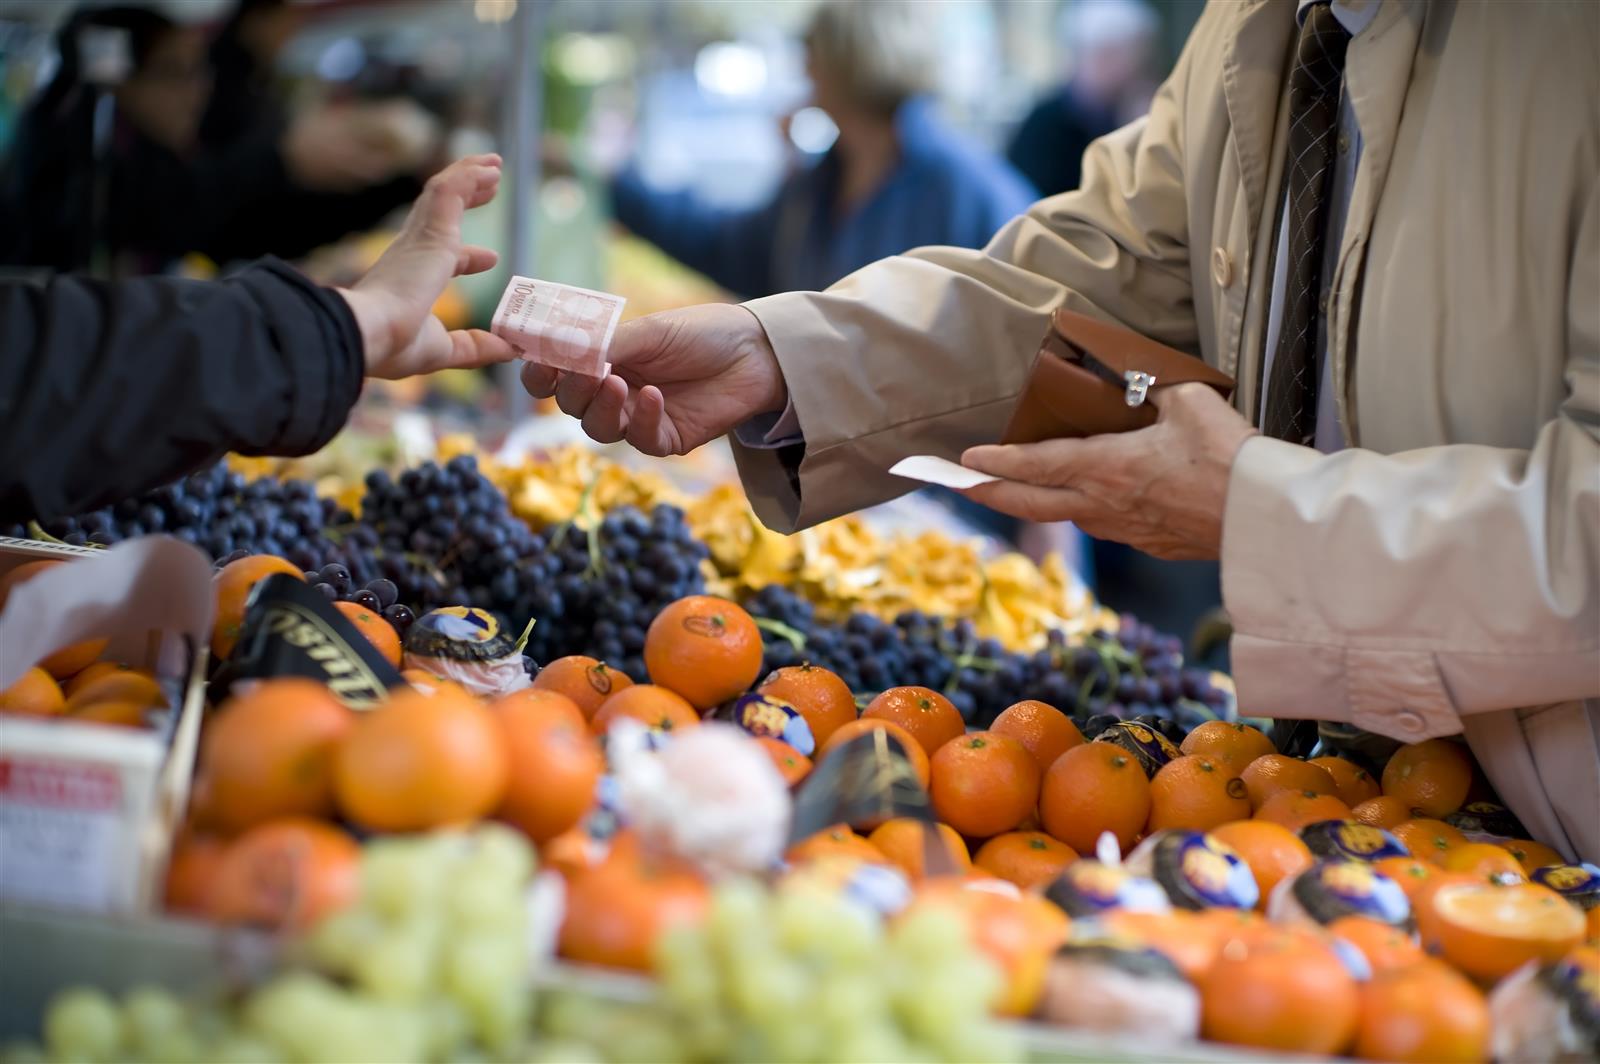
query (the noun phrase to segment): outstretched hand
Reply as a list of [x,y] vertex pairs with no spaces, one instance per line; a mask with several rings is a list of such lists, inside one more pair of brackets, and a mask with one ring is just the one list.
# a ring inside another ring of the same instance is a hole
[[553,395],[564,412],[581,420],[585,433],[601,443],[627,442],[643,453],[655,456],[686,454],[756,415],[782,409],[788,396],[779,364],[759,320],[742,305],[710,304],[646,316],[619,326],[611,349],[612,373],[602,381],[531,363],[523,370],[523,383],[530,394],[541,399]]
[[461,227],[465,211],[491,201],[501,179],[501,157],[492,154],[465,157],[432,177],[410,211],[402,231],[363,278],[350,288],[341,291],[361,328],[368,376],[393,379],[450,368],[472,368],[511,360],[517,354],[506,341],[483,330],[447,330],[431,310],[451,277],[480,273],[493,267],[498,260],[494,250],[462,244]]

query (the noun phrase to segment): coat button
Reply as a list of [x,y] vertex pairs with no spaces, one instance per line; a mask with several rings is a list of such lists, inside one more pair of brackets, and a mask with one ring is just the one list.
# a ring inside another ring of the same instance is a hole
[[1397,722],[1404,731],[1410,734],[1419,734],[1425,729],[1425,722],[1421,715],[1411,710],[1406,710],[1398,714]]
[[1214,282],[1221,288],[1226,288],[1230,286],[1233,278],[1233,262],[1232,257],[1224,247],[1219,246],[1214,249],[1212,259],[1212,274]]

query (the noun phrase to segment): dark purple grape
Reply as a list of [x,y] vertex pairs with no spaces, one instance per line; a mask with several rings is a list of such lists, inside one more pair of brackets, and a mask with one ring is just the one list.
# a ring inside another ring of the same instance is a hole
[[327,582],[319,581],[312,584],[313,589],[324,596],[330,602],[337,600],[339,596],[335,587]]
[[365,588],[377,597],[380,609],[386,609],[398,601],[399,593],[397,586],[393,581],[385,578],[378,578],[368,583]]
[[379,612],[382,608],[377,595],[366,589],[359,589],[347,595],[346,600],[372,611]]
[[402,635],[416,619],[414,612],[404,604],[397,603],[382,609],[382,616]]

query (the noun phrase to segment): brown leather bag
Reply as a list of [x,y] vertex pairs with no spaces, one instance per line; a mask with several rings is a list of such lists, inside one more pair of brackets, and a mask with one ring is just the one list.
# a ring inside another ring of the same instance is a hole
[[1232,378],[1195,357],[1166,346],[1130,330],[1061,308],[1057,309],[1001,442],[1010,444],[1129,431],[1153,425],[1158,412],[1147,400],[1148,392],[1180,383],[1197,382],[1212,386],[1227,399],[1235,386]]

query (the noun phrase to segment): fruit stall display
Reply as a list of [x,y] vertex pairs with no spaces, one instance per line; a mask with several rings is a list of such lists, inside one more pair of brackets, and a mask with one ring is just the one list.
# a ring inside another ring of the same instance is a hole
[[[1387,1060],[1586,1059],[1600,1052],[1600,867],[1567,864],[1501,808],[1463,745],[1443,739],[1402,746],[1382,764],[1286,756],[1235,711],[1222,679],[1184,667],[1177,641],[1073,597],[1049,568],[971,555],[975,591],[939,563],[963,544],[881,539],[847,523],[799,544],[766,545],[737,498],[672,499],[667,488],[600,468],[500,466],[463,457],[366,479],[357,512],[300,481],[248,477],[221,467],[104,511],[12,530],[74,544],[131,544],[83,561],[63,559],[3,569],[0,601],[91,564],[105,571],[156,532],[191,543],[215,560],[209,695],[189,802],[163,874],[166,915],[236,934],[265,933],[272,964],[247,978],[223,966],[200,988],[100,987],[91,969],[52,999],[4,1060],[804,1060],[1239,1059],[1252,1052]],[[0,692],[0,715],[68,733],[135,728],[165,735],[180,706],[169,683],[80,632]],[[874,564],[888,590],[836,576]]]

